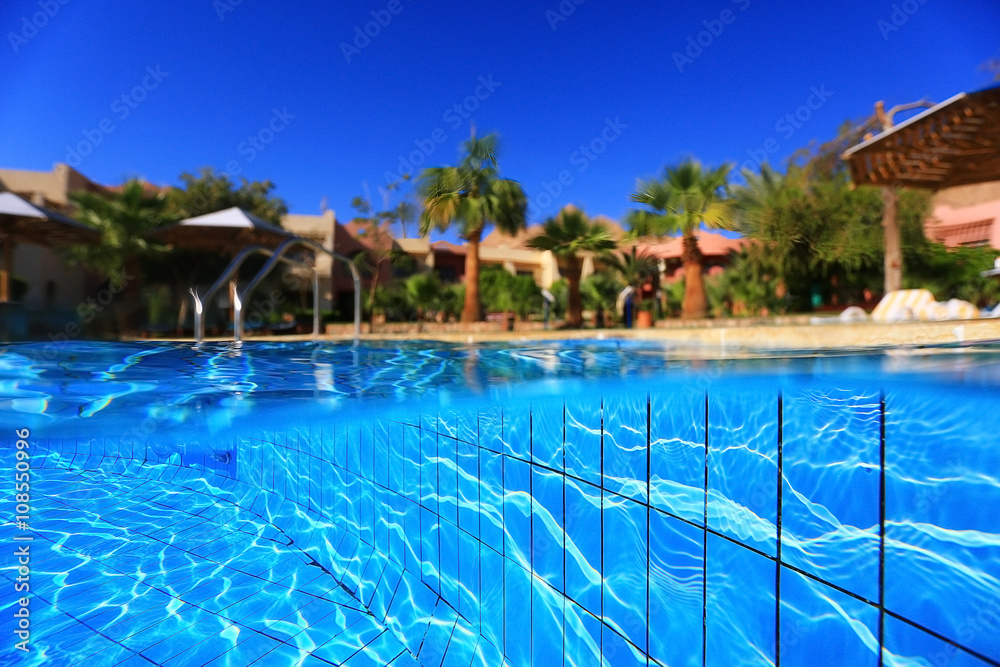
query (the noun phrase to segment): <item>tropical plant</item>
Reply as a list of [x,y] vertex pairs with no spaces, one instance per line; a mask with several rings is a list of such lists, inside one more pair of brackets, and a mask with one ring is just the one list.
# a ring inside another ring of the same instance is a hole
[[167,211],[166,202],[162,196],[148,194],[142,182],[132,179],[110,195],[83,191],[70,195],[76,206],[76,216],[79,221],[101,232],[103,241],[98,245],[81,246],[72,250],[72,257],[111,281],[113,287],[120,286],[124,304],[117,307],[120,328],[135,330],[141,323],[137,321],[137,307],[140,302],[141,287],[148,262],[165,252],[165,248],[150,241],[147,235],[155,229],[174,220]]
[[420,319],[425,319],[430,315],[443,309],[444,289],[437,274],[432,272],[414,274],[406,280],[404,289],[409,303]]
[[464,155],[457,166],[436,167],[425,169],[421,175],[418,188],[424,200],[424,210],[420,217],[420,234],[427,235],[433,228],[444,230],[457,224],[459,236],[468,244],[466,259],[466,282],[465,301],[461,318],[464,323],[482,320],[479,287],[479,245],[486,226],[492,223],[503,232],[513,235],[525,227],[527,199],[520,185],[514,181],[500,178],[497,164],[498,140],[494,134],[479,139],[474,135],[463,145]]
[[679,232],[683,238],[682,260],[685,276],[685,292],[682,316],[686,318],[701,318],[706,315],[707,304],[703,278],[703,259],[695,233],[703,223],[708,228],[732,229],[732,205],[727,194],[730,165],[706,170],[696,161],[689,159],[675,167],[666,169],[662,180],[640,181],[630,200],[647,208],[634,210],[629,216],[630,234],[634,237],[674,235]]
[[[815,290],[825,291],[835,284],[840,292],[860,294],[868,287],[878,292],[883,279],[884,244],[882,227],[883,201],[879,189],[871,187],[852,188],[844,171],[831,172],[793,165],[784,176],[765,165],[759,175],[744,172],[747,183],[734,191],[738,228],[751,242],[743,250],[744,260],[732,266],[729,271],[751,272],[750,279],[769,281],[782,302],[793,309],[806,310],[810,307],[809,294]],[[921,191],[905,190],[899,196],[897,214],[905,253],[924,244],[923,222],[929,209],[928,196]]]
[[560,271],[567,280],[568,290],[568,302],[566,326],[579,329],[583,324],[582,305],[580,286],[582,266],[581,253],[588,252],[603,256],[615,248],[617,244],[612,237],[609,229],[600,222],[591,222],[583,212],[573,207],[566,207],[554,218],[549,218],[543,225],[541,231],[527,242],[528,247],[539,250],[552,252],[560,263]]
[[659,271],[657,259],[647,255],[639,254],[634,246],[631,251],[620,256],[612,256],[605,259],[607,264],[618,278],[623,286],[632,286],[638,296],[645,284],[652,282]]
[[499,266],[485,267],[481,274],[481,287],[482,301],[487,311],[492,312],[514,313],[522,319],[526,319],[529,315],[539,311],[542,306],[541,290],[530,275],[514,275]]
[[196,175],[186,172],[181,174],[180,179],[184,184],[183,188],[172,188],[167,195],[167,202],[170,212],[179,218],[188,218],[234,207],[238,207],[268,222],[280,226],[282,218],[289,211],[284,200],[271,194],[276,186],[270,181],[250,181],[243,177],[238,188],[225,172],[214,172],[212,168],[206,166]]
[[[617,298],[624,286],[612,271],[597,271],[581,281],[580,288],[583,305],[585,309],[607,313],[613,312],[616,306]],[[603,323],[598,322],[599,327]]]

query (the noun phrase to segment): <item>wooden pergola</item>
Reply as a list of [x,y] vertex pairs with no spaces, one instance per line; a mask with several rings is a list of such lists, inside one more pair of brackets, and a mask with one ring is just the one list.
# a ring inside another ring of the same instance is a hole
[[843,156],[849,163],[854,184],[863,184],[935,189],[1000,180],[1000,86],[975,92],[958,94],[847,150]]
[[960,93],[896,125],[892,125],[891,112],[887,117],[880,102],[875,108],[884,130],[844,152],[842,158],[848,162],[853,182],[857,185],[881,186],[885,205],[883,220],[886,241],[885,290],[889,292],[901,288],[902,260],[896,207],[898,187],[920,188],[933,190],[1000,180],[1000,86],[969,93]]

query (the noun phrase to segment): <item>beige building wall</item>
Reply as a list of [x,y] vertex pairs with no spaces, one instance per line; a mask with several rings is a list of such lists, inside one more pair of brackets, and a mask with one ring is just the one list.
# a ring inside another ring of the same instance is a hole
[[[335,251],[334,244],[337,223],[335,212],[331,210],[327,210],[319,215],[288,214],[282,218],[282,227],[287,231],[319,243],[325,248]],[[318,273],[320,296],[320,308],[323,310],[331,308],[333,303],[332,282],[333,258],[325,253],[316,253],[315,258],[315,269]],[[303,278],[311,279],[311,274],[307,276],[301,271]]]
[[[19,242],[15,247],[13,259],[14,276],[28,281],[28,290],[24,297],[25,306],[30,311],[40,311],[59,312],[68,318],[86,298],[86,274],[82,267],[67,262],[55,251],[40,245]],[[14,193],[35,204],[71,214],[69,194],[79,190],[96,192],[104,189],[65,164],[56,163],[51,172],[9,169],[0,169],[0,188]]]

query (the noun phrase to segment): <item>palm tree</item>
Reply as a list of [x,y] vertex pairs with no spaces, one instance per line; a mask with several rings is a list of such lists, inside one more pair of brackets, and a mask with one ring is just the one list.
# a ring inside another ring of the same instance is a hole
[[498,139],[493,134],[477,140],[475,133],[463,146],[465,154],[458,166],[433,167],[424,170],[420,176],[419,190],[424,200],[424,210],[420,217],[420,234],[427,235],[433,227],[443,231],[456,223],[461,238],[467,242],[465,298],[461,322],[474,322],[483,319],[479,295],[479,246],[486,224],[491,223],[507,234],[514,235],[525,227],[527,199],[520,185],[514,181],[500,178],[497,166]]
[[136,180],[131,180],[110,196],[84,191],[71,194],[71,198],[77,207],[76,219],[102,232],[103,242],[99,245],[79,248],[74,254],[74,258],[101,274],[123,290],[123,296],[128,310],[119,306],[120,324],[123,328],[136,328],[136,307],[141,293],[140,284],[142,271],[164,250],[147,240],[147,234],[158,227],[175,219],[167,211],[167,203],[163,196],[147,194],[143,184]]
[[695,160],[689,159],[675,167],[666,169],[662,180],[640,181],[630,200],[648,208],[633,211],[629,218],[632,237],[673,235],[679,231],[683,237],[682,261],[685,272],[685,289],[682,310],[683,318],[701,318],[706,316],[707,302],[703,279],[703,258],[695,234],[702,223],[710,228],[732,229],[732,206],[727,196],[729,164],[715,169],[705,169]]
[[579,253],[588,252],[603,255],[616,248],[617,244],[606,226],[598,222],[591,222],[583,212],[573,207],[565,207],[556,218],[549,218],[544,224],[541,231],[527,242],[528,247],[539,250],[552,252],[560,260],[560,269],[567,281],[568,293],[568,301],[566,325],[577,329],[583,325],[582,304],[580,288],[582,261]]

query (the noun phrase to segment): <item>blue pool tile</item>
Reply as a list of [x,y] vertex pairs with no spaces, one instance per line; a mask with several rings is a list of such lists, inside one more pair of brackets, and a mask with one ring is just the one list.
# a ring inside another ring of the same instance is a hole
[[935,387],[934,392],[891,391],[886,393],[886,508],[885,601],[887,608],[1000,662],[1000,531],[997,518],[1000,494],[1000,449],[992,445],[1000,431],[996,392],[962,388]]
[[[649,656],[663,664],[692,667],[701,665],[701,639],[703,632],[703,575],[704,561],[703,530],[655,510],[649,510]],[[677,641],[677,637],[686,637],[688,641]]]
[[376,481],[374,472],[376,455],[374,447],[374,440],[373,425],[370,423],[362,423],[359,427],[359,438],[358,457],[360,475],[366,480],[371,481]]
[[816,389],[786,392],[783,405],[783,433],[782,557],[784,561],[871,600],[878,598],[879,540],[878,536],[880,435],[879,397],[876,392],[843,387],[821,391]]
[[441,436],[438,440],[438,512],[441,519],[456,526],[458,525],[458,492],[457,441],[449,437]]
[[605,625],[602,630],[602,648],[603,664],[616,667],[645,667],[648,661],[645,654],[619,634]]
[[475,654],[475,650],[479,636],[478,632],[460,618],[455,626],[442,663],[442,667],[469,667]]
[[420,475],[421,471],[420,430],[408,425],[402,427],[402,439],[403,461],[402,470],[403,480],[402,489],[405,496],[412,502],[420,503],[421,483]]
[[377,585],[381,578],[384,572],[388,562],[388,557],[377,550],[373,550],[364,569],[360,579],[357,595],[362,604],[367,607],[370,606],[371,600],[375,593]]
[[529,665],[531,658],[531,614],[526,612],[530,609],[532,597],[531,575],[518,565],[505,558],[504,591],[504,643],[503,652],[512,665]]
[[704,522],[705,484],[705,414],[706,400],[703,392],[684,391],[667,394],[656,394],[650,400],[650,504],[687,520],[700,524]]
[[420,433],[421,462],[420,469],[420,504],[436,515],[438,514],[438,477],[439,473],[437,461],[438,453],[438,434],[434,431],[421,428]]
[[849,664],[861,667],[878,665],[878,612],[876,608],[799,574],[783,568],[781,574],[781,598],[779,654],[784,664],[823,664],[821,656],[825,656],[825,664]]
[[408,646],[415,650],[420,644],[432,619],[437,600],[437,595],[410,573],[404,573],[400,580],[385,620],[385,625]]
[[367,606],[377,620],[382,623],[385,619],[403,573],[402,568],[394,562],[388,561],[384,567],[371,600]]
[[533,467],[532,484],[531,551],[533,572],[558,591],[564,591],[564,563],[563,559],[565,531],[563,475]]
[[403,494],[405,489],[404,462],[404,452],[405,444],[403,432],[403,425],[395,422],[386,422],[387,451],[388,487],[394,494]]
[[389,461],[390,453],[388,433],[388,424],[385,420],[379,419],[374,421],[372,428],[372,434],[373,444],[372,448],[373,464],[373,480],[376,484],[385,488],[389,488]]
[[491,405],[480,410],[478,416],[479,438],[479,445],[484,448],[492,452],[499,454],[504,452],[504,445],[502,435],[502,429],[503,423],[502,414],[502,410],[501,406]]
[[483,547],[480,552],[481,564],[481,634],[485,640],[498,649],[502,651],[504,630],[504,560],[501,554],[487,547]]
[[563,459],[564,425],[564,407],[562,401],[546,401],[533,403],[531,407],[531,447],[532,463],[562,471],[564,467]]
[[[944,666],[949,667],[983,667],[990,664],[955,645],[941,640],[905,622],[889,616],[885,620],[885,641],[883,665],[914,665],[932,667]],[[991,633],[990,639],[996,644],[996,633]],[[996,656],[995,652],[986,656],[992,658]]]
[[503,471],[503,456],[482,448],[480,452],[480,536],[483,542],[498,552],[503,553],[504,543],[504,537],[503,496],[504,492]]
[[560,663],[564,651],[563,634],[565,597],[540,578],[532,577],[531,623],[531,645],[532,665],[555,665]]
[[774,391],[765,396],[747,391],[716,391],[709,398],[709,496],[708,501],[709,525],[735,539],[749,544],[771,555],[776,554],[777,488],[778,393]]
[[453,634],[458,615],[444,600],[439,600],[418,653],[418,661],[426,667],[437,667],[441,665],[450,640]]
[[458,612],[476,629],[478,637],[480,625],[480,551],[481,543],[472,536],[460,530],[458,534],[459,540],[459,565],[458,569],[459,601]]
[[603,485],[608,490],[645,503],[648,495],[648,400],[646,396],[611,396],[604,398],[603,409]]
[[567,398],[565,402],[565,447],[566,473],[590,483],[600,486],[602,482],[601,459],[602,411],[600,398]]
[[599,619],[574,603],[568,600],[565,604],[564,643],[566,656],[571,660],[574,667],[602,667],[602,625]]
[[440,524],[440,559],[441,595],[456,609],[460,606],[459,581],[459,542],[458,538],[459,528],[443,520]]
[[530,520],[531,508],[531,469],[529,464],[513,457],[505,457],[503,474],[505,488],[503,508],[505,535],[504,556],[530,569],[531,524]]
[[441,589],[440,576],[440,521],[436,514],[421,507],[420,516],[420,537],[421,579],[434,591],[440,593]]
[[504,664],[502,653],[496,646],[480,639],[475,649],[472,662],[470,667],[490,667]]
[[457,446],[459,522],[459,527],[465,532],[478,538],[480,533],[480,477],[479,458],[480,450],[478,446],[459,441]]
[[646,651],[647,585],[647,507],[633,501],[605,493],[603,501],[604,553],[603,616],[606,623],[642,650]]
[[527,462],[530,456],[530,409],[525,405],[509,404],[504,406],[503,415],[502,435],[504,446],[504,453]]
[[775,657],[775,592],[776,578],[774,562],[720,537],[709,535],[706,554],[707,568],[706,666],[727,666],[737,664],[773,664]]

